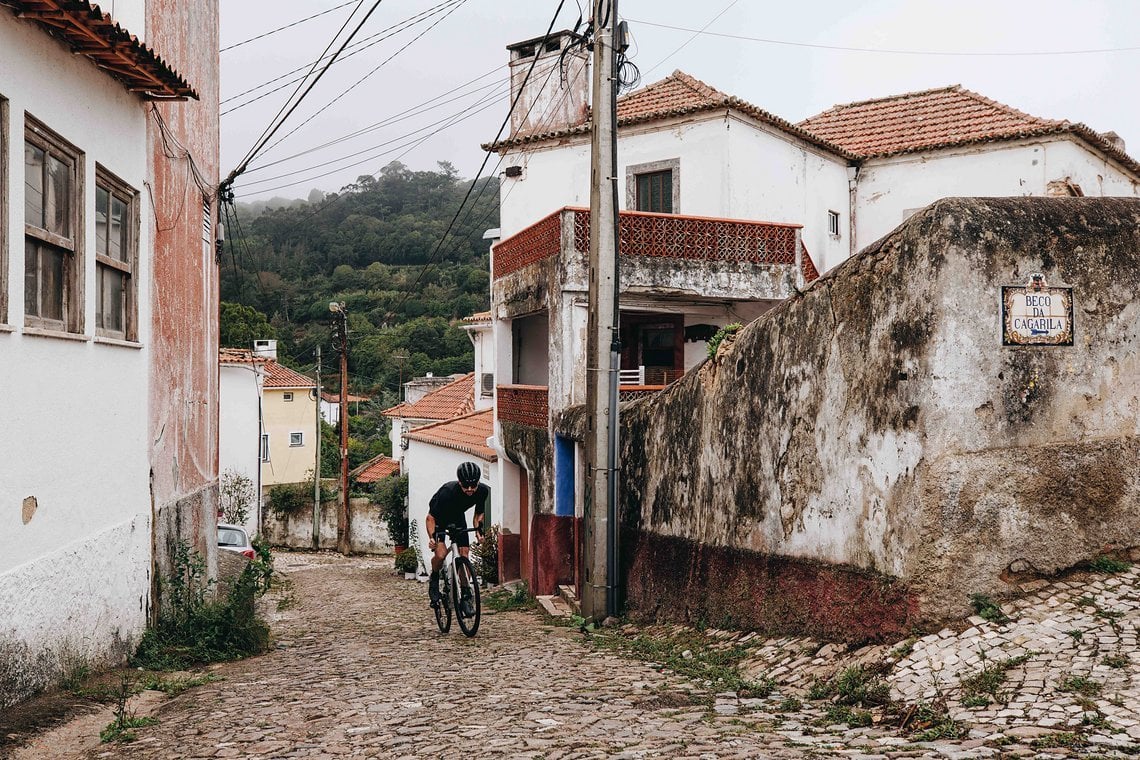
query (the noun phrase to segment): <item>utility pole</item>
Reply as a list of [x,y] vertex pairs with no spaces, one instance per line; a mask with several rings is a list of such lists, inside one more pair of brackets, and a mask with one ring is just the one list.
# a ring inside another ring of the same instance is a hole
[[321,482],[321,454],[322,438],[321,411],[322,391],[320,374],[321,370],[321,348],[318,344],[316,348],[316,435],[314,481],[314,500],[312,514],[312,548],[315,550],[319,549],[320,530]]
[[340,433],[340,480],[341,496],[338,517],[338,533],[337,550],[343,554],[348,554],[350,550],[350,531],[348,472],[348,438],[347,393],[348,382],[347,369],[347,309],[343,303],[331,302],[330,308],[338,322],[337,338],[340,357],[340,388],[339,411]]
[[593,56],[591,207],[587,349],[587,411],[590,422],[586,450],[588,472],[585,495],[585,526],[586,580],[583,597],[583,610],[587,617],[599,622],[617,614],[617,400],[620,357],[618,254],[616,127],[616,54],[614,40],[617,27],[617,0],[594,0],[593,13],[595,29]]

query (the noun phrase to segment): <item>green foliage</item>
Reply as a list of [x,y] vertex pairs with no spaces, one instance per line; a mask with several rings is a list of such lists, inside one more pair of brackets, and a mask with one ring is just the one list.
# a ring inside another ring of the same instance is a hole
[[134,717],[127,708],[127,702],[138,690],[134,675],[129,673],[121,675],[118,686],[109,693],[116,703],[115,710],[115,719],[100,732],[100,739],[102,743],[116,742],[123,743],[134,741],[137,737],[131,729],[156,724],[158,719],[147,717]]
[[231,303],[222,301],[220,305],[219,324],[219,344],[224,347],[251,349],[255,340],[276,339],[278,335],[263,313],[252,307],[238,303]]
[[386,526],[389,538],[397,545],[408,545],[409,521],[407,507],[408,475],[399,475],[382,479],[374,485],[371,500],[378,508],[379,513]]
[[1118,669],[1124,668],[1129,664],[1129,660],[1126,656],[1120,655],[1106,655],[1101,662],[1111,668]]
[[[312,510],[315,488],[312,473],[310,469],[307,479],[299,483],[285,484],[280,484],[270,487],[267,506],[280,517],[292,516]],[[334,499],[337,494],[335,489],[327,486],[322,482],[320,488],[320,496],[322,503]]]
[[1120,573],[1126,571],[1131,567],[1131,563],[1121,559],[1108,555],[1099,555],[1089,563],[1090,568],[1095,572],[1107,574],[1111,574]]
[[794,697],[788,697],[781,701],[776,710],[778,712],[784,713],[791,712],[797,712],[801,710],[803,706],[802,701]]
[[911,738],[916,741],[923,742],[960,739],[967,735],[969,729],[966,725],[951,718],[944,704],[940,700],[933,703],[920,702],[915,707],[909,724],[913,730]]
[[499,581],[499,560],[498,541],[501,530],[498,525],[491,525],[485,532],[479,543],[471,545],[471,553],[475,562],[476,572],[485,582],[496,585]]
[[418,561],[416,553],[413,548],[406,548],[395,555],[395,569],[400,572],[407,573],[416,573],[418,569]]
[[1084,676],[1071,675],[1060,682],[1059,687],[1060,690],[1080,694],[1084,696],[1096,696],[1100,694],[1104,685],[1097,681]]
[[878,673],[858,665],[847,668],[838,676],[827,681],[815,681],[809,689],[809,698],[815,700],[831,698],[837,704],[851,706],[870,707],[883,705],[889,703],[889,686]]
[[221,476],[219,484],[219,496],[222,520],[230,524],[243,525],[248,517],[250,508],[254,501],[254,486],[252,480],[247,476],[233,469],[227,469]]
[[960,684],[963,705],[967,707],[981,707],[989,705],[994,701],[1007,702],[1006,696],[1000,689],[1007,679],[1007,671],[1020,666],[1037,653],[1033,652],[991,663],[986,660],[985,653],[981,651],[983,664],[983,669],[978,673],[961,679]]
[[482,608],[498,612],[514,611],[534,609],[537,605],[535,598],[529,594],[526,584],[522,583],[513,589],[497,589],[486,594],[482,598]]
[[258,549],[259,557],[248,564],[230,586],[229,593],[222,599],[210,598],[214,582],[206,577],[204,559],[181,541],[173,548],[173,572],[161,582],[168,604],[161,610],[157,624],[147,629],[132,660],[133,665],[156,670],[180,670],[194,664],[231,660],[265,651],[269,640],[268,626],[255,613],[254,600],[267,590],[273,568],[264,561],[264,549]]
[[1058,732],[1032,740],[1031,745],[1035,748],[1043,749],[1050,748],[1080,748],[1088,745],[1088,741],[1081,734],[1070,732]]
[[739,323],[732,323],[724,326],[717,331],[709,341],[707,345],[708,356],[710,359],[715,358],[718,348],[725,338],[738,332],[744,326]]
[[823,725],[844,724],[852,728],[866,727],[872,725],[872,716],[870,711],[854,709],[846,705],[838,704],[832,704],[827,707],[824,718],[821,722]]
[[1001,609],[1000,605],[987,596],[980,594],[972,594],[970,598],[971,603],[975,610],[976,614],[986,620],[996,623],[1006,623],[1010,620]]

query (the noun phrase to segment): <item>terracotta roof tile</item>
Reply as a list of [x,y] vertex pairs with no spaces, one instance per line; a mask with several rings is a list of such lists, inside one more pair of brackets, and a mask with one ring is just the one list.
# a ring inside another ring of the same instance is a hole
[[315,388],[315,381],[273,360],[268,360],[266,364],[266,375],[263,388]]
[[979,143],[1065,133],[1070,133],[1115,158],[1135,173],[1140,173],[1140,164],[1105,137],[1083,124],[1032,116],[957,85],[840,105],[800,122],[798,126],[842,147],[861,158],[881,157],[911,152]]
[[477,456],[487,461],[495,461],[497,457],[495,451],[486,445],[486,440],[493,434],[493,409],[488,409],[456,418],[419,427],[405,434],[406,438],[457,450]]
[[461,321],[466,324],[489,322],[491,321],[491,312],[489,311],[478,312],[463,318]]
[[382,412],[384,416],[416,419],[445,420],[469,413],[474,409],[474,372],[465,375],[427,394],[413,404],[401,403]]
[[[845,158],[854,158],[842,148],[786,120],[772,114],[734,96],[730,96],[677,69],[669,77],[619,98],[617,105],[618,126],[623,127],[667,118],[723,109],[735,110]],[[556,130],[514,138],[483,146],[486,150],[502,150],[524,144],[589,133],[592,125],[587,121]]]
[[[330,403],[339,403],[339,393],[331,393],[322,391],[321,395],[323,400]],[[347,393],[347,401],[355,403],[358,402],[366,402],[371,400],[371,397]]]
[[366,462],[353,470],[350,474],[354,481],[358,483],[372,483],[400,473],[400,463],[384,455],[380,455]]
[[221,348],[219,351],[219,362],[222,364],[263,364],[269,361],[266,357],[254,355],[252,351],[244,349],[228,348]]

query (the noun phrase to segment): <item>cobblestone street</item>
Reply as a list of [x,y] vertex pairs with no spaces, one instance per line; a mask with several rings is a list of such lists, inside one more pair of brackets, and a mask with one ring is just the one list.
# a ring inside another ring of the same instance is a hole
[[[212,668],[223,680],[193,688],[150,709],[159,724],[140,729],[134,744],[93,746],[70,753],[44,742],[17,757],[233,758],[448,757],[588,758],[996,757],[1129,756],[1139,751],[1137,570],[1044,588],[1007,609],[1015,619],[1001,625],[975,618],[959,632],[947,630],[894,647],[866,647],[854,651],[801,639],[767,640],[707,630],[710,641],[750,647],[746,670],[753,679],[772,678],[776,688],[764,698],[706,691],[705,685],[591,644],[574,628],[546,623],[534,612],[486,613],[476,638],[439,633],[426,603],[424,585],[395,577],[388,558],[343,558],[333,555],[281,554],[275,564],[292,581],[283,610],[272,614],[276,649],[264,656]],[[884,724],[850,728],[822,701],[808,701],[809,684],[852,666],[885,660],[893,665],[885,677],[896,700],[940,699],[968,731],[959,739],[927,741]],[[976,692],[972,701],[961,686],[971,673],[1001,671],[1001,688]],[[639,633],[666,636],[673,630],[663,626]],[[1085,687],[1064,690],[1068,678]]]

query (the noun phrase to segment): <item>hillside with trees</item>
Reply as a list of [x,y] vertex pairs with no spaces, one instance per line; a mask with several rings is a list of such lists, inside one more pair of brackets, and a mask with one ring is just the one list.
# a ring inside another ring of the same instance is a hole
[[[248,349],[255,338],[276,338],[279,361],[311,376],[316,368],[316,348],[321,346],[322,384],[335,390],[338,357],[333,341],[330,302],[343,303],[347,309],[350,391],[374,396],[371,413],[397,402],[400,381],[430,373],[441,375],[472,371],[473,347],[457,321],[489,307],[488,241],[483,239],[484,231],[498,226],[498,180],[464,181],[450,164],[441,161],[438,171],[413,171],[394,161],[374,177],[365,175],[339,193],[299,200],[236,205],[237,217],[224,215],[228,237],[221,264],[221,345]],[[353,465],[385,447],[381,436],[353,453]]]

